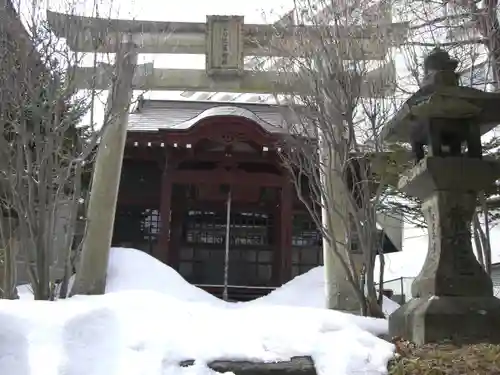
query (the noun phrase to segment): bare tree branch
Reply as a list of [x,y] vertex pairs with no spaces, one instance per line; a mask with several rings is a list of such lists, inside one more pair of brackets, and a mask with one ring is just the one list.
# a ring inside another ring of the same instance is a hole
[[[79,89],[74,68],[82,63],[84,56],[71,51],[64,41],[54,34],[45,19],[45,8],[40,2],[33,0],[29,13],[23,15],[27,22],[23,25],[13,6],[5,8],[0,29],[0,81],[2,89],[0,93],[0,204],[2,215],[0,222],[0,244],[2,259],[0,266],[1,298],[17,298],[16,287],[18,282],[30,282],[36,299],[52,300],[58,297],[55,284],[62,279],[63,296],[67,295],[68,283],[74,267],[75,253],[79,249],[81,238],[77,236],[75,228],[85,217],[84,203],[89,186],[84,186],[82,178],[88,173],[97,146],[103,133],[111,122],[110,117],[106,115],[102,124],[86,124],[82,122],[85,114],[89,111],[98,92],[91,90],[84,93]],[[83,26],[75,23],[72,27],[83,33]],[[74,4],[68,2],[66,11],[73,12]],[[99,64],[98,59],[94,57],[94,64]]]
[[[276,40],[273,49],[278,49],[286,62],[277,67],[284,77],[294,77],[301,82],[300,91],[292,79],[276,91],[276,100],[289,108],[293,113],[287,124],[290,135],[285,139],[281,155],[285,167],[291,175],[298,196],[323,236],[328,295],[326,304],[334,308],[334,300],[341,291],[335,289],[336,277],[346,279],[364,315],[383,316],[375,288],[373,272],[376,257],[382,253],[380,233],[377,228],[377,211],[387,186],[384,166],[375,174],[372,162],[383,149],[379,136],[380,129],[398,106],[389,97],[395,82],[387,77],[374,77],[376,69],[392,64],[390,60],[380,60],[381,51],[389,47],[393,38],[380,28],[368,38],[358,38],[364,27],[372,30],[378,16],[385,19],[386,14],[370,10],[373,24],[365,25],[357,14],[363,13],[363,4],[329,7],[328,15],[319,19],[312,14],[331,5],[326,0],[295,0],[299,23],[304,25],[304,32],[298,29],[291,40]],[[308,25],[318,32],[305,31]]]

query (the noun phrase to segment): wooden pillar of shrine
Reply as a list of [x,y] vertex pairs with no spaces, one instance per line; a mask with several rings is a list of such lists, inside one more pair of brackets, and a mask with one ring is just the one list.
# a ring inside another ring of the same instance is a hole
[[292,229],[293,221],[292,198],[292,187],[287,179],[284,179],[283,184],[280,190],[279,205],[277,221],[278,229],[277,244],[273,267],[273,273],[275,282],[280,285],[290,280],[291,279],[292,257]]
[[170,234],[171,212],[172,184],[171,171],[168,162],[168,155],[166,155],[166,160],[162,174],[161,189],[160,214],[161,220],[161,229],[158,244],[155,249],[155,253],[153,254],[156,258],[165,263],[168,263],[169,257]]
[[171,206],[170,237],[168,259],[168,264],[173,268],[177,270],[179,269],[179,263],[181,247],[182,238],[183,220],[185,216],[186,212],[186,200],[184,195],[182,198],[176,196],[174,201]]

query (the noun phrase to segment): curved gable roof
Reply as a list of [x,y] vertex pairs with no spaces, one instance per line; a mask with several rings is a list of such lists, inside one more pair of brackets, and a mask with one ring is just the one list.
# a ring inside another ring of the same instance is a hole
[[142,106],[133,113],[129,115],[128,131],[155,132],[161,130],[188,130],[204,119],[215,117],[239,117],[253,122],[269,133],[286,133],[287,129],[284,111],[287,108],[262,104],[246,103],[237,103],[237,104],[210,102],[176,101],[145,100]]
[[283,129],[264,120],[252,111],[248,109],[237,106],[217,106],[205,110],[191,119],[180,123],[171,128],[174,129],[190,129],[198,123],[205,119],[213,117],[240,117],[251,121],[259,125],[266,131],[272,133],[281,132]]

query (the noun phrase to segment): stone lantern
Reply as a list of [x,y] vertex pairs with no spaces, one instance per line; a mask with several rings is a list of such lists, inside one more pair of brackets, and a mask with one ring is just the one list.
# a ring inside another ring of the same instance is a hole
[[422,208],[428,227],[429,245],[427,257],[420,273],[413,282],[411,294],[414,298],[394,312],[389,319],[389,333],[393,336],[399,336],[419,344],[450,339],[462,342],[489,342],[500,343],[500,300],[494,297],[491,279],[477,260],[472,249],[470,225],[474,211],[478,204],[478,192],[487,189],[500,175],[500,164],[495,161],[482,159],[481,136],[500,122],[500,95],[460,86],[455,71],[457,64],[444,50],[435,49],[424,60],[424,70],[425,76],[420,90],[412,96],[384,129],[383,134],[385,140],[411,143],[416,163],[399,181],[398,188],[408,194],[419,198],[422,202]]

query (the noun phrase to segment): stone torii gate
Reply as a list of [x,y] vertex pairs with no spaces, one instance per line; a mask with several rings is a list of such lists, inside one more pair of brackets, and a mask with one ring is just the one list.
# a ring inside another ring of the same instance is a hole
[[[127,129],[128,111],[121,108],[130,102],[133,90],[179,90],[246,93],[270,93],[295,91],[299,92],[310,85],[301,83],[299,76],[275,71],[245,71],[244,60],[245,56],[285,57],[282,51],[272,48],[278,30],[280,40],[293,43],[293,35],[317,32],[317,27],[300,25],[286,26],[245,24],[243,16],[207,16],[206,23],[141,21],[93,18],[63,14],[49,11],[47,17],[52,31],[59,37],[65,38],[69,47],[75,52],[98,53],[117,53],[115,65],[101,64],[97,67],[75,67],[74,78],[79,89],[96,89],[103,90],[111,88],[113,73],[117,79],[119,90],[113,90],[110,100],[120,103],[121,112],[112,114],[113,121],[104,134],[97,157],[89,205],[87,232],[80,264],[81,269],[94,268],[93,277],[86,280],[81,279],[87,272],[78,272],[74,293],[99,294],[104,292],[108,253],[111,242],[125,138]],[[156,69],[152,63],[135,65],[139,53],[152,54],[203,54],[207,57],[205,69]],[[390,46],[390,41],[373,43],[372,29],[353,28],[344,30],[346,36],[357,38],[364,44],[362,59],[384,60]],[[380,87],[386,90],[385,82],[394,80],[395,70],[392,62],[365,75],[361,96],[384,94],[373,92],[373,87]],[[325,251],[325,264],[335,268],[335,275],[344,271],[333,260],[329,252]],[[339,291],[351,287],[342,285],[343,277],[337,277],[336,285]],[[385,28],[398,31],[397,24],[378,25],[379,30]]]
[[[301,85],[299,77],[273,71],[257,71],[245,70],[244,56],[286,57],[286,52],[272,47],[276,38],[293,43],[293,36],[299,32],[312,34],[318,28],[311,26],[296,26],[281,28],[275,25],[262,25],[244,24],[244,16],[207,16],[207,23],[140,21],[92,18],[62,14],[48,11],[48,18],[51,28],[58,36],[66,39],[69,46],[74,52],[101,53],[115,53],[117,41],[121,42],[124,35],[128,36],[130,42],[134,44],[137,53],[152,54],[189,54],[206,56],[206,69],[167,69],[155,68],[152,63],[144,64],[137,67],[132,84],[133,90],[173,90],[212,91],[243,93],[276,93],[286,86],[287,93],[291,85],[299,91],[308,85]],[[107,64],[100,64],[97,71],[92,67],[81,67],[76,70],[76,79],[79,87],[84,88],[107,89],[110,84],[110,69],[114,68]],[[373,60],[384,60],[390,45],[389,42],[373,43],[372,30],[345,30],[346,35],[363,41],[363,55],[358,58]],[[370,90],[376,81],[388,81],[394,77],[394,67],[391,62],[381,68],[371,71],[364,78],[365,96],[371,95]],[[398,30],[397,25],[386,25],[387,30]]]

